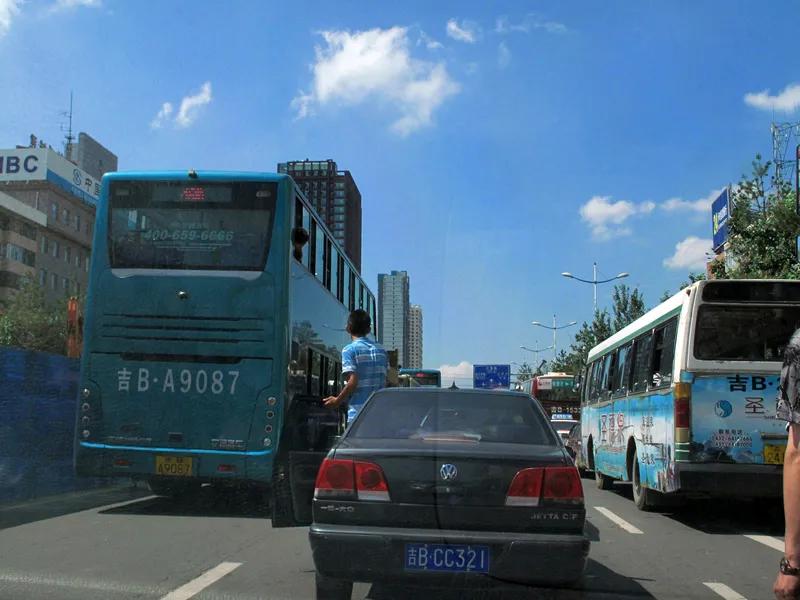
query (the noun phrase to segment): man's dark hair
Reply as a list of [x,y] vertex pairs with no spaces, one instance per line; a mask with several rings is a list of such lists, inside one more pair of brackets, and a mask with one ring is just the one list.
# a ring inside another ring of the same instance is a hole
[[347,330],[349,334],[359,337],[364,337],[371,331],[371,319],[368,313],[362,309],[356,309],[350,313],[349,317],[348,317]]

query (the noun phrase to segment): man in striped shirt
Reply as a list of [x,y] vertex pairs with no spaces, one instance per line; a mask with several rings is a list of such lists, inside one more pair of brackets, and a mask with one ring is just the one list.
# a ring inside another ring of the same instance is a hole
[[371,330],[371,319],[368,313],[361,309],[355,309],[348,317],[347,330],[353,341],[342,350],[342,370],[347,383],[338,396],[329,396],[322,401],[330,408],[336,408],[347,400],[349,406],[347,416],[348,423],[354,419],[371,393],[386,386],[388,366],[387,354],[382,347],[367,337]]

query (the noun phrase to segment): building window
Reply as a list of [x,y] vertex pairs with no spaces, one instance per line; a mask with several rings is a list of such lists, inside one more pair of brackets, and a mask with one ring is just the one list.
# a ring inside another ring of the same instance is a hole
[[39,283],[42,287],[46,286],[47,280],[47,271],[44,269],[40,269],[39,272]]
[[50,276],[51,289],[56,291],[57,287],[57,276],[55,273],[51,273]]
[[68,292],[69,288],[69,279],[65,277],[62,277],[62,290],[66,292]]
[[59,207],[57,203],[53,202],[51,205],[51,217],[54,221],[58,222]]
[[81,218],[79,214],[75,214],[75,227],[76,231],[80,231],[81,227]]
[[74,264],[76,268],[80,268],[81,262],[81,258],[79,252],[76,251],[74,258]]
[[66,226],[70,223],[70,212],[67,208],[63,208],[63,221]]
[[88,253],[84,258],[84,268],[85,272],[89,272],[90,259],[90,255]]
[[47,254],[49,250],[48,239],[45,235],[42,235],[40,247],[40,252],[43,254]]
[[54,258],[58,258],[59,254],[59,243],[57,240],[53,240],[52,245],[52,255]]
[[64,250],[64,258],[65,262],[70,263],[71,261],[71,248],[65,245]]

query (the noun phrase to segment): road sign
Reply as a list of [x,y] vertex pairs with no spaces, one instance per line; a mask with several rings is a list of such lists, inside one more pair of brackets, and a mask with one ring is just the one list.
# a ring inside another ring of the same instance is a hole
[[495,364],[493,365],[473,365],[473,387],[480,389],[509,389],[510,385],[510,365]]
[[728,227],[727,223],[729,216],[729,191],[726,187],[717,198],[712,202],[712,218],[713,249],[717,254],[721,251],[727,240]]

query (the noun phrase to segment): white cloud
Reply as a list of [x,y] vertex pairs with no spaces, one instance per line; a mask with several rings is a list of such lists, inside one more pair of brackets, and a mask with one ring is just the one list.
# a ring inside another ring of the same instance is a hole
[[712,190],[707,196],[696,200],[684,200],[680,198],[670,198],[661,204],[662,209],[669,212],[686,211],[694,212],[702,214],[709,213],[713,202],[722,192],[722,188],[716,190]]
[[203,83],[199,91],[195,94],[186,96],[181,100],[178,111],[173,120],[174,107],[171,102],[164,102],[156,115],[153,119],[150,124],[151,129],[158,129],[169,123],[173,124],[176,128],[187,128],[196,120],[203,106],[209,104],[212,100],[212,89],[211,82],[207,82]]
[[789,84],[778,95],[770,95],[768,89],[754,93],[747,93],[744,97],[744,102],[750,106],[760,109],[767,110],[771,110],[788,113],[796,110],[800,105],[800,84]]
[[439,366],[441,374],[442,387],[449,387],[454,380],[458,387],[472,387],[471,383],[473,376],[473,364],[467,361],[462,361],[455,365],[444,364]]
[[4,35],[10,28],[12,20],[19,14],[21,5],[23,0],[0,0],[0,36]]
[[704,268],[708,260],[706,256],[706,252],[711,252],[713,242],[709,239],[701,239],[695,236],[690,236],[676,244],[675,251],[672,256],[666,258],[663,262],[664,266],[671,269],[687,269],[694,270]]
[[420,31],[420,36],[417,42],[417,45],[424,43],[427,49],[432,50],[436,50],[444,48],[443,44],[427,35],[424,31]]
[[456,19],[449,19],[446,25],[446,32],[448,36],[455,40],[467,43],[474,43],[477,41],[480,31],[476,24],[469,21],[463,20],[460,25]]
[[150,126],[153,129],[157,129],[162,127],[164,123],[168,120],[171,115],[173,111],[173,105],[169,102],[164,102],[161,108],[154,119],[151,121]]
[[502,40],[498,46],[498,66],[502,69],[506,68],[510,64],[511,58],[511,53],[508,47]]
[[178,113],[175,119],[177,126],[185,128],[191,125],[196,119],[202,107],[208,104],[212,101],[212,92],[211,83],[207,81],[203,83],[199,92],[193,95],[187,96],[182,99]]
[[320,33],[328,46],[316,49],[316,62],[312,65],[313,79],[311,92],[301,92],[292,101],[291,105],[296,111],[298,119],[313,114],[315,106],[338,103],[351,106],[377,99],[393,107],[401,114],[391,125],[392,130],[403,136],[432,123],[433,114],[448,97],[459,92],[460,85],[451,79],[443,62],[434,63],[415,59],[410,55],[407,28],[393,27],[388,29],[375,29],[351,33],[347,31],[325,31]]
[[545,19],[534,13],[530,13],[519,23],[510,23],[507,16],[504,15],[497,17],[494,32],[500,34],[505,34],[517,32],[525,33],[529,33],[533,30],[543,30],[549,33],[556,34],[562,34],[568,32],[568,28],[563,24],[558,22]]
[[56,0],[54,7],[58,8],[67,9],[78,7],[99,7],[102,5],[101,0]]
[[635,203],[623,200],[612,202],[610,196],[594,196],[580,208],[580,216],[591,228],[593,237],[598,240],[605,240],[630,234],[631,230],[623,225],[630,218],[639,214],[647,214],[653,211],[656,203],[651,202]]

